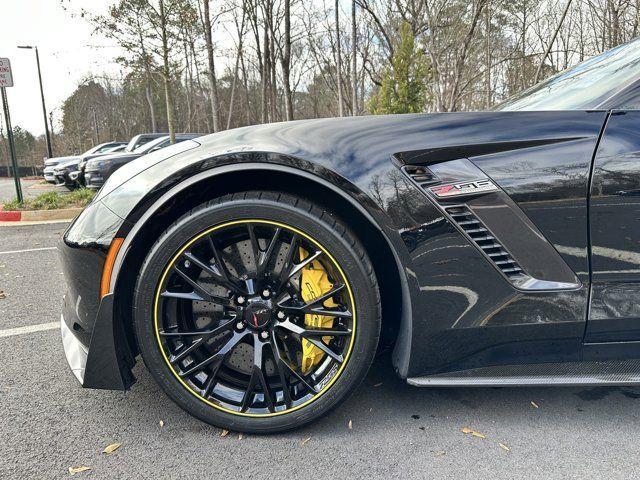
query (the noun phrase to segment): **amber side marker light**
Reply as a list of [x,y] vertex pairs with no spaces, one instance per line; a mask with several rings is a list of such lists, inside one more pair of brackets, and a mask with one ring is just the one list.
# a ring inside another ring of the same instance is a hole
[[110,246],[105,262],[102,273],[100,288],[100,298],[102,298],[109,293],[111,278],[116,257],[125,239],[116,237],[113,240]]

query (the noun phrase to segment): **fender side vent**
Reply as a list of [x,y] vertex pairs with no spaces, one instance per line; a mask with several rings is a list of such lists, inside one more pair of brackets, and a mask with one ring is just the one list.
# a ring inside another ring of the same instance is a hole
[[526,275],[521,268],[509,253],[476,216],[472,212],[466,205],[457,205],[444,208],[451,218],[468,236],[486,255],[493,264],[506,276],[511,279]]
[[424,188],[437,182],[438,178],[426,167],[412,165],[403,167],[404,172],[419,186]]

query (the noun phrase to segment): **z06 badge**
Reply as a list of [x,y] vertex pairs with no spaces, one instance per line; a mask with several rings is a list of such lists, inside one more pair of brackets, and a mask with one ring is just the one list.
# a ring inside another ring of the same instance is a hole
[[440,185],[432,187],[428,190],[437,197],[442,198],[467,195],[497,191],[498,187],[490,181],[489,179],[475,181],[451,184]]

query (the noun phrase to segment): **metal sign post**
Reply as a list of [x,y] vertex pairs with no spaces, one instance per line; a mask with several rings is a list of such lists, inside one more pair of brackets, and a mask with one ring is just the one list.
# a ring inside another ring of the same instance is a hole
[[8,58],[0,58],[0,89],[5,119],[5,123],[7,130],[7,134],[15,184],[17,198],[18,202],[23,203],[23,198],[19,173],[19,168],[16,156],[12,127],[7,96],[5,88],[13,86],[13,81],[10,63]]

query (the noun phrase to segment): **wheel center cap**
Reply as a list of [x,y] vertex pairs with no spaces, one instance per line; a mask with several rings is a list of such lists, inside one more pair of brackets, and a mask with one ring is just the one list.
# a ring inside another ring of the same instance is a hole
[[244,311],[244,315],[243,320],[247,326],[256,329],[264,328],[268,324],[269,324],[272,318],[272,309],[271,302],[260,299],[256,299],[254,300],[249,300],[248,304]]

